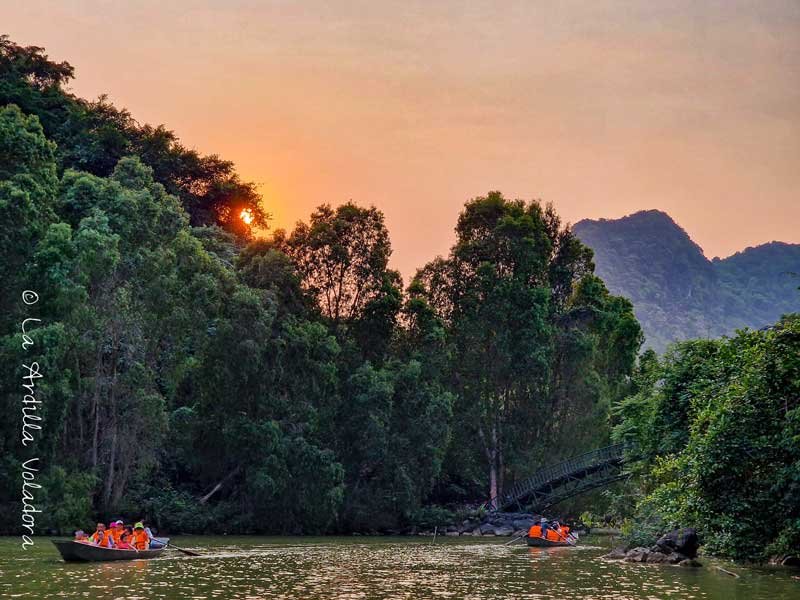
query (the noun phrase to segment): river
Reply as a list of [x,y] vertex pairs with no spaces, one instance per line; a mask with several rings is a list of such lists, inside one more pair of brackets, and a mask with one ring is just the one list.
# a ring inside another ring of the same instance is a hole
[[311,538],[237,537],[174,537],[175,544],[203,552],[203,557],[190,557],[171,551],[154,560],[105,563],[64,563],[47,538],[35,538],[35,546],[22,552],[18,538],[0,538],[0,597],[29,598],[200,599],[393,599],[414,598],[493,599],[553,598],[568,599],[694,599],[757,600],[800,599],[800,572],[784,569],[725,567],[740,574],[738,580],[717,570],[714,561],[704,560],[704,568],[636,565],[600,559],[608,548],[608,538],[584,538],[578,548],[538,549],[521,545],[504,546],[505,538],[438,538],[434,546],[430,538],[344,537]]

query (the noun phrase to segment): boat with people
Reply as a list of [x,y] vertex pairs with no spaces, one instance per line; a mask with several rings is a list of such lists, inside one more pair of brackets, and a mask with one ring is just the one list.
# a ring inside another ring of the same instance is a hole
[[170,538],[158,538],[158,543],[146,550],[111,548],[97,546],[83,541],[69,540],[51,540],[65,562],[98,562],[122,560],[152,559],[162,555]]
[[570,532],[570,528],[555,521],[549,522],[542,518],[542,521],[531,526],[526,537],[527,545],[531,547],[556,547],[573,546],[577,545],[577,538],[574,534]]
[[140,521],[133,525],[125,526],[121,520],[109,522],[108,528],[104,523],[98,523],[95,533],[88,535],[82,530],[76,530],[74,540],[51,540],[65,561],[76,561],[87,562],[144,559],[154,558],[160,555],[168,545],[170,538],[158,538],[153,536],[151,530]]

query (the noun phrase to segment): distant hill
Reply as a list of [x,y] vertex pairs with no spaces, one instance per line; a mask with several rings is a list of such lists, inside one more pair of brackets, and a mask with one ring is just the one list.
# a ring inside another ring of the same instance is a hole
[[574,225],[575,234],[595,252],[596,271],[612,292],[629,297],[646,334],[646,346],[661,352],[672,341],[729,334],[742,327],[759,328],[774,323],[782,314],[800,311],[800,244],[774,242],[746,249],[726,259],[707,260],[701,249],[669,215],[657,210],[647,210],[614,220],[582,220]]

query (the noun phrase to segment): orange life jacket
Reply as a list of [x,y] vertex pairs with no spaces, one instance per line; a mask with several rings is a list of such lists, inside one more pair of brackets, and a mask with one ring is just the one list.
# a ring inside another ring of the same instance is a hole
[[149,538],[147,534],[144,530],[135,530],[130,537],[129,543],[134,547],[140,550],[144,550],[148,549],[149,545]]
[[559,533],[559,532],[553,529],[547,529],[546,539],[550,541],[564,541],[564,539]]
[[118,527],[120,528],[113,528],[109,530],[115,545],[118,545],[122,536],[124,532],[124,528]]
[[112,542],[113,538],[111,532],[107,530],[101,532],[96,530],[89,539],[94,543],[101,547],[105,547],[108,548],[112,547]]
[[541,537],[541,526],[537,524],[536,525],[532,525],[529,530],[528,535],[530,537]]

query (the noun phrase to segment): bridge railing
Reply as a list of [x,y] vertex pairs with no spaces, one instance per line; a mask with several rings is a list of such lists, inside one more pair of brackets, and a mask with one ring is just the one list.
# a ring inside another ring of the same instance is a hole
[[505,507],[537,489],[551,482],[565,477],[597,466],[601,466],[622,458],[628,446],[624,443],[612,445],[576,456],[556,464],[539,469],[535,474],[528,478],[518,482],[506,493],[502,496],[496,504],[497,508]]

